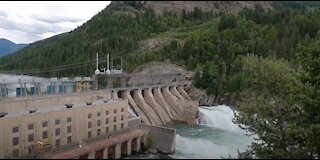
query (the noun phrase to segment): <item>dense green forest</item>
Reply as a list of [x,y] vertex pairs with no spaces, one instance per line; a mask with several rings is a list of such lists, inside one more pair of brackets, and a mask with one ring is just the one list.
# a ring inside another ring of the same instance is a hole
[[[174,63],[196,72],[194,85],[199,88],[205,89],[207,93],[215,95],[217,102],[221,96],[225,98],[236,97],[237,101],[235,105],[241,111],[236,121],[249,131],[258,135],[261,142],[252,144],[248,151],[239,154],[239,158],[320,158],[320,85],[320,10],[317,6],[318,2],[275,2],[277,8],[273,11],[264,11],[259,7],[255,10],[246,9],[236,14],[231,14],[204,12],[200,8],[196,8],[191,12],[184,11],[180,14],[167,13],[161,16],[155,14],[153,10],[144,7],[140,2],[126,2],[126,8],[116,5],[111,5],[82,26],[69,33],[62,34],[33,44],[26,48],[14,54],[0,59],[0,67],[1,71],[14,70],[13,73],[23,73],[44,76],[68,76],[83,75],[90,76],[94,70],[94,60],[96,51],[103,57],[109,52],[113,58],[115,66],[119,68],[120,55],[125,60],[124,69],[128,72],[133,71],[137,66],[153,61],[160,61],[169,60]],[[154,37],[171,39],[169,44],[152,53],[141,53],[136,51],[139,47],[139,41]],[[105,65],[105,58],[101,58],[101,64]],[[54,67],[54,66],[66,65],[62,67]],[[45,68],[40,71],[36,68]]]

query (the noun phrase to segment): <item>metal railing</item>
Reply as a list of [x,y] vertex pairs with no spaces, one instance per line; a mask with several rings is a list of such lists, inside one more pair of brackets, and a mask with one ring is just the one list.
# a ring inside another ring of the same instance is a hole
[[[114,75],[97,75],[96,79],[88,77],[78,77],[71,79],[64,77],[59,79],[57,78],[53,78],[45,80],[35,80],[27,81],[21,80],[18,82],[10,82],[0,81],[0,100],[10,99],[14,99],[20,97],[30,97],[52,95],[62,95],[72,93],[82,93],[95,91],[108,90],[132,89],[140,88],[155,87],[160,87],[172,85],[183,85],[192,83],[184,75],[178,74],[148,74],[144,75],[136,74],[118,74]],[[94,87],[97,83],[98,88]]]

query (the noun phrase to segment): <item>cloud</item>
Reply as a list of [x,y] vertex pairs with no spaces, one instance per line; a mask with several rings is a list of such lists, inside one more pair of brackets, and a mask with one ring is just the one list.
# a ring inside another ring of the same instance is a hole
[[23,21],[19,20],[13,21],[9,18],[1,18],[0,16],[0,27],[7,30],[16,30],[33,34],[41,34],[45,32],[58,32],[65,29],[61,26],[57,24],[52,24],[44,22],[34,21],[35,20]]
[[81,25],[88,20],[97,13],[103,9],[110,4],[110,1],[93,1],[87,2],[83,1],[79,2],[67,2],[69,1],[61,2],[54,2],[50,1],[44,2],[23,2],[5,1],[0,3],[0,38],[5,38],[10,40],[16,43],[28,43],[32,42],[53,36],[64,32],[68,32]]
[[[12,42],[19,43],[28,43],[33,42],[40,39],[43,39],[44,37],[40,35],[36,34],[29,34],[31,33],[15,30],[10,30],[4,29],[0,27],[0,36],[10,40],[15,40]],[[17,36],[18,35],[20,36]]]
[[40,15],[34,15],[33,18],[37,21],[49,23],[56,23],[71,22],[75,22],[73,23],[84,21],[86,20],[84,18],[74,17],[57,16],[53,15],[48,16]]
[[7,17],[7,14],[3,11],[0,10],[0,17]]

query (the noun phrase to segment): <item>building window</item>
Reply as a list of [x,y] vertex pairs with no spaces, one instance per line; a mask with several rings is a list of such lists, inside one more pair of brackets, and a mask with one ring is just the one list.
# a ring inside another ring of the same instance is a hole
[[42,134],[42,138],[44,139],[48,138],[48,131],[43,131]]
[[115,108],[114,113],[117,113],[117,109],[116,110]]
[[60,139],[57,139],[56,142],[56,147],[59,147],[60,145]]
[[124,112],[124,108],[121,108],[121,112]]
[[100,117],[101,113],[99,112],[97,112],[97,117]]
[[97,120],[97,126],[100,126],[100,120]]
[[59,125],[60,124],[60,120],[58,119],[56,120],[55,121],[55,125]]
[[88,114],[88,117],[89,119],[92,118],[92,114]]
[[71,117],[68,117],[67,119],[67,123],[70,123],[71,121]]
[[116,117],[114,117],[114,122],[116,122]]
[[47,127],[48,126],[48,122],[42,122],[42,127]]
[[13,151],[12,156],[15,157],[19,157],[19,151],[20,150],[16,149],[14,150]]
[[97,129],[97,136],[99,136],[101,131],[99,130],[101,129]]
[[34,134],[29,134],[28,137],[28,142],[33,142],[34,140]]
[[68,144],[72,142],[71,136],[67,137],[67,142]]
[[110,123],[109,122],[109,118],[106,118],[106,124]]
[[125,128],[124,127],[124,124],[122,122],[121,124],[121,129]]
[[109,111],[106,111],[106,115],[109,115]]
[[56,128],[55,130],[55,134],[56,136],[60,135],[60,128]]
[[19,127],[13,127],[12,130],[13,133],[15,133],[19,132]]
[[121,115],[121,120],[125,119],[124,118],[124,115]]
[[33,130],[34,128],[34,124],[29,124],[28,126],[28,130]]
[[88,138],[91,138],[91,131],[89,131],[88,134]]
[[90,122],[88,122],[88,128],[91,128],[92,127],[92,123]]
[[12,143],[15,147],[15,145],[19,145],[19,137],[14,137],[13,139],[13,143]]
[[114,125],[114,131],[116,131],[116,125]]
[[109,131],[109,128],[107,126],[106,128],[106,133],[110,132]]
[[71,133],[72,129],[71,125],[70,127],[69,125],[67,128],[67,133]]

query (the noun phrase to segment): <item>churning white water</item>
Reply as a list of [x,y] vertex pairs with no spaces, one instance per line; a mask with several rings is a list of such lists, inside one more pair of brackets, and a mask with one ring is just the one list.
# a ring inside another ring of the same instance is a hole
[[183,158],[203,158],[201,159],[229,157],[229,155],[235,158],[237,157],[238,151],[245,151],[248,147],[252,141],[252,138],[246,136],[244,131],[235,124],[233,123],[234,115],[233,111],[230,107],[224,105],[209,107],[200,108],[200,114],[199,125],[194,126],[178,125],[173,126],[177,131],[178,134],[176,138],[176,153],[171,156],[178,159]]
[[199,122],[200,125],[204,125],[210,127],[222,130],[234,132],[244,132],[237,125],[233,123],[234,115],[233,110],[229,107],[225,105],[220,105],[218,106],[212,107],[208,107],[200,108],[199,111],[200,115]]

